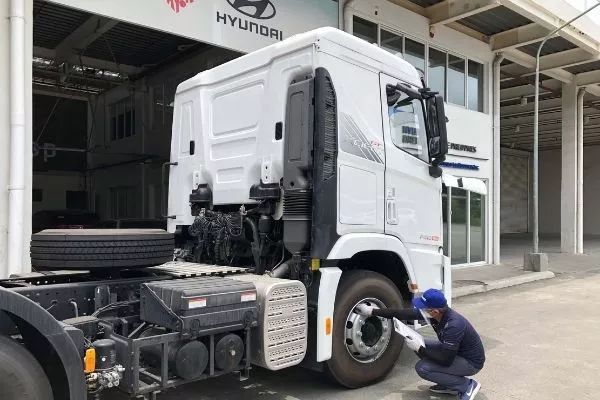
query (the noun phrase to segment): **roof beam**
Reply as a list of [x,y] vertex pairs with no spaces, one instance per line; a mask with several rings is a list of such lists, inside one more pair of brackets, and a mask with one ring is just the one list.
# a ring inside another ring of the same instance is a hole
[[[561,26],[565,21],[540,6],[529,0],[498,0],[501,4],[515,12],[539,24],[548,29],[553,30]],[[572,43],[594,54],[600,51],[600,45],[594,39],[575,28],[571,24],[561,30],[558,35],[566,39]]]
[[446,0],[426,8],[426,14],[430,21],[430,26],[444,25],[470,16],[496,7],[500,5],[496,0]]
[[491,36],[491,43],[492,51],[502,51],[507,49],[516,48],[541,41],[550,31],[550,30],[536,23],[530,24],[502,32]]
[[87,102],[89,99],[88,94],[80,92],[63,88],[41,85],[38,83],[34,82],[32,92],[35,95],[41,95],[54,97],[58,97],[68,99],[83,101]]
[[585,86],[592,85],[600,83],[600,70],[596,70],[594,71],[586,72],[576,75],[576,82],[578,86]]
[[87,20],[81,25],[67,36],[63,41],[56,46],[54,50],[56,55],[55,60],[59,63],[67,61],[71,55],[78,53],[86,48],[104,34],[117,25],[120,21],[95,15]]
[[[513,62],[523,66],[529,69],[535,69],[536,62],[535,58],[519,50],[515,49],[509,49],[502,53],[506,58]],[[550,70],[545,72],[545,75],[558,80],[562,82],[570,82],[574,79],[574,75],[562,69],[556,69]]]
[[[534,94],[534,85],[528,84],[504,89],[501,90],[501,95],[500,97],[501,101],[505,101],[514,99],[518,99],[524,96],[530,96]],[[553,79],[542,82],[544,88],[540,88],[540,94],[562,90],[562,83],[556,80]]]
[[[592,55],[585,50],[578,48],[568,50],[540,57],[540,71],[543,72],[559,68],[563,68],[600,60],[600,53]],[[535,68],[524,68],[516,64],[513,64],[502,67],[502,71],[508,74],[515,75],[519,75],[523,76],[535,73]]]
[[[69,64],[76,65],[84,64],[82,65],[99,69],[122,73],[128,75],[133,75],[141,73],[144,69],[137,67],[124,64],[119,64],[109,61],[83,56],[81,58],[77,55],[72,55],[66,60]],[[33,56],[47,59],[56,60],[56,54],[54,50],[36,46],[33,47]]]
[[[534,103],[531,101],[525,105],[521,105],[501,106],[501,116],[502,118],[518,116],[519,115],[532,115],[534,108]],[[540,112],[548,110],[561,110],[562,102],[561,98],[551,98],[553,99],[540,100],[539,104],[539,108]]]

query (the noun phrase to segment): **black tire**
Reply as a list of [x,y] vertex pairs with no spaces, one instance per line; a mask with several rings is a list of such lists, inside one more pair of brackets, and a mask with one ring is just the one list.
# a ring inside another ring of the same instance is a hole
[[157,265],[173,260],[174,244],[174,236],[164,230],[144,229],[91,229],[89,230],[48,230],[32,235],[31,250],[32,266],[38,270],[69,269],[89,270],[94,269],[116,269],[142,267]]
[[5,400],[53,400],[52,390],[47,377],[42,368],[38,362],[27,349],[10,338],[0,335],[0,399]]
[[379,300],[388,308],[399,308],[403,306],[403,298],[394,283],[384,276],[375,272],[363,270],[345,271],[340,281],[337,291],[333,321],[332,344],[332,358],[326,364],[329,373],[335,381],[344,386],[352,389],[362,387],[379,381],[386,377],[394,367],[404,344],[404,340],[392,331],[390,340],[385,350],[378,358],[371,362],[365,363],[360,362],[351,356],[346,346],[346,321],[348,315],[357,303],[366,298],[375,298]]

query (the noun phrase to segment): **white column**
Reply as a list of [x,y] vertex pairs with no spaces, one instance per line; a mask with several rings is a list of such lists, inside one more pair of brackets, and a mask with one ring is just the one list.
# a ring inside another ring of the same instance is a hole
[[32,75],[33,47],[33,0],[25,0],[25,106],[25,178],[24,185],[25,189],[23,203],[23,242],[21,268],[20,273],[26,273],[31,271],[30,246],[30,242],[32,231],[32,210],[33,206],[32,201],[33,179],[33,156],[32,152],[33,144],[33,117],[32,112],[33,108],[32,103],[33,94]]
[[584,140],[584,104],[585,88],[580,88],[578,92],[577,101],[577,112],[578,118],[577,125],[578,129],[577,134],[577,223],[576,250],[577,254],[583,254],[583,247],[584,243],[583,238],[584,213],[583,196],[583,166],[584,148],[583,144]]
[[10,0],[10,10],[9,14],[10,28],[10,50],[9,54],[10,64],[10,137],[9,175],[8,244],[8,275],[20,273],[22,269],[24,240],[24,219],[26,167],[26,131],[25,122],[26,118],[25,68],[25,0]]
[[562,91],[562,155],[561,190],[561,252],[574,254],[576,252],[577,202],[577,86],[573,83],[563,84]]
[[502,54],[497,54],[493,63],[493,82],[492,86],[493,96],[492,104],[493,120],[493,190],[492,213],[493,217],[492,226],[492,249],[493,251],[492,264],[500,264],[500,205],[501,177],[500,130],[501,126],[500,117],[500,73],[501,63],[504,58]]
[[7,277],[8,271],[7,257],[8,223],[8,197],[10,146],[10,76],[10,58],[7,56],[10,52],[9,2],[3,0],[0,4],[0,54],[4,55],[0,60],[0,278]]

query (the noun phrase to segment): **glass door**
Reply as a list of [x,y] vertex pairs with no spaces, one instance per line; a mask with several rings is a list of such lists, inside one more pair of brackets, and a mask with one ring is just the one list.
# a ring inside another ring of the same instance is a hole
[[469,213],[468,206],[468,198],[469,192],[459,188],[451,188],[450,205],[451,212],[450,219],[451,254],[450,256],[452,264],[464,264],[469,262],[468,255],[468,230],[468,217]]
[[451,265],[459,265],[486,262],[486,195],[457,187],[451,187],[444,185],[442,193],[442,206],[444,242],[443,246],[445,255],[451,258]]
[[469,262],[472,263],[485,261],[486,234],[485,229],[485,196],[474,192],[469,192],[469,231],[470,246],[469,257]]

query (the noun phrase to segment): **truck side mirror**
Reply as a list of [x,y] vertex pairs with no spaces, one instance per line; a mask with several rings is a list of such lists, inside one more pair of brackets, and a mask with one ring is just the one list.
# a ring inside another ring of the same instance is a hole
[[438,94],[430,97],[426,100],[428,117],[429,132],[428,142],[429,154],[433,164],[437,164],[443,161],[448,151],[447,131],[446,126],[447,119],[445,113],[444,101],[442,96]]

